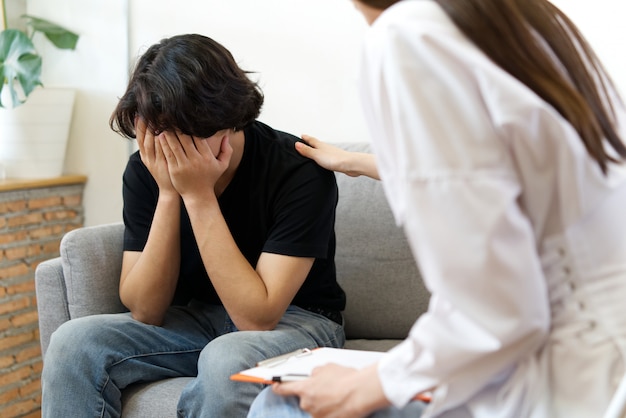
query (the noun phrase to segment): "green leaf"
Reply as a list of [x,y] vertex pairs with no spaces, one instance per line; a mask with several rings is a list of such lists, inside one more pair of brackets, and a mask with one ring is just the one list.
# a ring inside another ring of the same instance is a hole
[[[26,98],[37,86],[42,85],[40,80],[42,59],[38,54],[32,42],[22,31],[9,29],[0,32],[0,78],[3,82],[0,91],[0,95],[4,88],[9,89],[14,107],[15,106],[24,102],[15,86],[20,87],[23,94]],[[0,102],[0,107],[4,107],[4,103]]]
[[69,49],[74,50],[76,46],[79,37],[77,34],[47,20],[27,15],[23,15],[24,18],[28,19],[28,25],[32,28],[34,32],[40,32],[44,34],[48,40],[54,44],[58,49]]

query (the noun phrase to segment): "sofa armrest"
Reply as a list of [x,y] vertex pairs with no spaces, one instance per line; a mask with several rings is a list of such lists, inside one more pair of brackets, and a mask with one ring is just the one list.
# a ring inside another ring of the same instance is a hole
[[122,223],[114,223],[76,229],[66,234],[61,241],[60,250],[60,257],[43,262],[36,268],[35,277],[41,344],[43,355],[47,349],[51,334],[63,323],[71,319],[94,314],[123,312],[127,310],[119,299],[119,282],[123,250],[123,235],[124,227]]
[[35,272],[35,281],[39,322],[40,341],[41,345],[42,355],[45,355],[52,332],[58,328],[63,323],[70,319],[68,308],[67,296],[63,274],[61,258],[57,257],[43,262],[38,265]]

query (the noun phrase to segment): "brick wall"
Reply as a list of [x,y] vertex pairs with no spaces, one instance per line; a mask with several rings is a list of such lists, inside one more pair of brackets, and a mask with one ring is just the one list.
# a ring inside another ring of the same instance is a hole
[[82,196],[85,178],[78,176],[69,178],[59,178],[59,184],[49,180],[43,185],[36,182],[26,182],[22,184],[0,183],[0,268],[0,417],[39,417],[41,397],[40,378],[42,363],[38,329],[38,320],[34,280],[35,267],[41,262],[59,255],[59,243],[64,234],[83,225]]

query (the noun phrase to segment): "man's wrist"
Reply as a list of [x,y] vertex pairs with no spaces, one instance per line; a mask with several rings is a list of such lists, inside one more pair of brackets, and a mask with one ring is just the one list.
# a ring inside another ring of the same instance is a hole
[[180,196],[176,191],[172,189],[173,190],[159,190],[159,193],[158,200],[163,203],[174,202],[179,202],[180,200]]
[[205,210],[208,208],[219,208],[219,203],[216,195],[213,191],[209,191],[203,195],[191,194],[182,196],[182,198],[188,211],[196,209],[200,209]]

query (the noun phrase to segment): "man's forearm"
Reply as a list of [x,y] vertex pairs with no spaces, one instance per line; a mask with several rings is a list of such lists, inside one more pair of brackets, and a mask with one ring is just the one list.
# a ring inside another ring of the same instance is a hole
[[[235,325],[241,330],[262,330],[273,329],[288,305],[300,284],[297,280],[291,280],[289,284],[280,288],[283,278],[269,272],[264,278],[250,264],[238,248],[223,217],[215,197],[211,196],[198,202],[185,201],[204,265],[214,287]],[[285,291],[286,286],[294,287]]]
[[250,315],[255,317],[255,323],[251,323],[246,311],[252,308],[261,310],[266,303],[267,297],[267,291],[262,280],[240,251],[233,238],[220,210],[216,198],[210,197],[209,202],[191,203],[187,205],[193,229],[204,265],[214,287],[231,318],[240,329],[249,328],[256,328],[261,325],[256,320],[262,320],[262,316]]
[[132,253],[125,253],[120,288],[120,296],[123,303],[131,312],[134,318],[142,322],[157,325],[161,324],[163,317],[173,298],[177,283],[180,265],[180,198],[176,196],[161,196],[157,205],[147,242],[142,252]]

